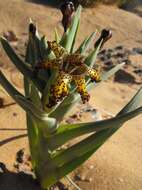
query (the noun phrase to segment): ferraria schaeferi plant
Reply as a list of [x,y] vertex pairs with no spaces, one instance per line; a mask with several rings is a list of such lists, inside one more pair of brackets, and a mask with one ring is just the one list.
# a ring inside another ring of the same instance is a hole
[[[45,36],[39,36],[36,26],[31,20],[29,26],[29,38],[24,61],[17,55],[10,45],[7,40],[2,37],[0,39],[3,48],[12,62],[23,75],[25,94],[21,94],[6,78],[1,71],[0,74],[0,82],[3,87],[16,102],[25,110],[27,119],[27,128],[33,168],[36,176],[43,189],[47,189],[79,166],[85,161],[110,137],[128,120],[136,116],[142,112],[141,102],[142,94],[142,89],[140,89],[128,104],[113,118],[100,121],[74,124],[62,124],[64,117],[76,103],[81,99],[84,104],[90,99],[89,90],[93,87],[95,91],[95,86],[100,85],[102,81],[106,80],[121,68],[123,67],[124,63],[118,65],[107,72],[101,73],[97,70],[93,68],[98,53],[104,42],[109,37],[100,39],[94,46],[95,47],[92,51],[88,51],[93,44],[96,32],[93,33],[83,41],[81,45],[75,50],[74,46],[80,20],[81,6],[79,6],[73,17],[71,24],[61,38],[59,36],[56,30],[55,35],[55,39],[51,40],[47,40]],[[63,145],[76,138],[87,133],[87,137],[69,147],[62,149]],[[105,32],[108,33],[110,36],[110,32]]]

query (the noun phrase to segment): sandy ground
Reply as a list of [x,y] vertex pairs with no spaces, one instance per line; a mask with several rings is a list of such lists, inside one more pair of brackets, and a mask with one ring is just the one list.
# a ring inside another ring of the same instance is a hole
[[[142,116],[140,116],[130,121],[121,129],[98,150],[96,154],[89,159],[85,164],[75,172],[84,177],[89,180],[78,182],[78,183],[83,190],[142,190],[142,141],[141,142],[142,131],[141,124],[142,120]],[[82,35],[78,35],[78,42],[97,28],[100,29],[105,28],[106,26],[112,29],[114,34],[112,40],[105,47],[114,47],[117,45],[121,44],[127,47],[142,47],[142,19],[138,16],[131,13],[120,10],[114,7],[100,6],[96,8],[83,10],[82,22],[80,30]],[[22,0],[13,0],[9,1],[5,0],[5,2],[9,2],[7,7],[1,0],[0,2],[1,14],[0,32],[7,31],[8,29],[12,29],[20,39],[22,36],[25,40],[27,29],[26,31],[28,17],[31,17],[35,19],[40,27],[40,31],[45,34],[50,38],[54,36],[52,32],[57,24],[60,33],[62,29],[59,21],[61,17],[61,15],[58,10],[41,5],[25,2]],[[2,109],[0,109],[0,162],[3,162],[7,165],[8,169],[12,169],[15,158],[15,155],[18,150],[24,147],[28,150],[28,143],[26,135],[25,114],[19,106],[15,104],[13,100],[5,93],[0,86],[0,97],[4,98],[4,104],[7,105],[12,103],[12,105],[6,106]],[[115,114],[124,106],[135,93],[138,88],[140,88],[140,85],[134,85],[120,84],[108,81],[91,91],[91,99],[89,103],[92,107],[99,109],[101,114],[105,112]],[[19,90],[22,91],[22,78],[15,69],[11,66],[9,61],[5,56],[1,50],[0,52],[1,59],[0,61],[1,69]],[[81,121],[85,121],[92,120],[91,116],[87,116],[81,117]],[[71,114],[79,109],[84,107],[81,103],[74,108]],[[137,60],[142,62],[142,56]]]

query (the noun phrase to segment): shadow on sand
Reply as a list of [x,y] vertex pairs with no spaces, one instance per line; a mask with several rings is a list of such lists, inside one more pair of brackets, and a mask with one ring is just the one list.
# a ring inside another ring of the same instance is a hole
[[30,2],[34,2],[34,3],[46,5],[51,6],[57,8],[59,8],[61,3],[65,0],[27,0]]
[[26,174],[23,172],[16,173],[8,171],[3,163],[0,163],[0,190],[43,190],[40,187],[40,186],[37,181],[32,178],[32,175]]
[[[67,0],[28,0],[26,1],[33,2],[39,4],[47,5],[52,7],[59,8],[60,8],[60,5],[65,1]],[[77,1],[75,0],[71,0],[74,4],[76,8],[78,5],[79,5]]]

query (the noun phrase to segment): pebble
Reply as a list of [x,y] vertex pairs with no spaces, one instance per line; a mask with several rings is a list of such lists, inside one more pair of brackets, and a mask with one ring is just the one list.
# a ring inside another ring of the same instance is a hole
[[107,50],[105,49],[103,50],[98,54],[105,54]]
[[4,105],[4,99],[2,98],[0,98],[0,107],[1,109]]
[[9,30],[9,31],[3,33],[3,35],[8,41],[13,42],[18,40],[18,38],[17,38],[15,33],[13,31]]
[[15,111],[13,114],[14,118],[15,117],[18,115]]
[[135,73],[142,77],[142,69],[138,69],[134,70],[134,72]]
[[7,169],[5,164],[1,162],[0,163],[0,173],[8,172],[7,171]]
[[23,163],[24,159],[24,153],[25,149],[24,148],[20,150],[16,153],[16,161],[19,163]]
[[118,181],[122,183],[124,182],[124,179],[122,178],[118,178]]
[[132,51],[133,53],[142,54],[142,48],[133,48]]
[[128,73],[128,72],[124,70],[120,70],[115,74],[114,81],[122,83],[135,83],[136,81],[135,82],[135,77],[130,73]]
[[89,168],[90,170],[94,169],[94,165],[90,165]]
[[123,46],[121,45],[117,46],[113,49],[118,50],[122,50],[123,48]]
[[104,61],[104,65],[108,66],[110,66],[108,67],[113,66],[113,61],[111,59],[109,60],[105,62]]
[[84,181],[91,183],[93,180],[91,177],[87,179]]
[[126,63],[124,64],[131,65],[132,64],[131,60],[127,59],[125,59],[121,61]]
[[92,113],[92,118],[96,121],[102,120],[102,116],[100,112],[98,110],[94,109],[91,113]]
[[76,175],[75,176],[75,180],[80,181],[85,181],[86,179],[86,178],[83,174],[82,176],[78,174]]

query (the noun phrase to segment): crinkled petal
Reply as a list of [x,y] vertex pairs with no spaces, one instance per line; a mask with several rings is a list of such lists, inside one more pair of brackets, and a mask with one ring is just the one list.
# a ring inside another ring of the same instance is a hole
[[61,57],[66,53],[67,53],[67,51],[55,41],[52,42],[48,41],[48,46],[53,52],[55,54],[56,58],[60,58]]
[[94,69],[90,68],[88,68],[88,75],[90,76],[91,80],[96,82],[100,81],[100,72]]
[[63,72],[59,72],[59,74],[56,81],[54,85],[52,85],[50,90],[49,105],[46,106],[51,107],[55,105],[60,101],[66,96],[67,96],[69,92],[68,89],[68,84],[71,80],[71,76]]
[[90,97],[90,96],[87,91],[86,86],[86,82],[84,77],[77,77],[79,78],[74,78],[74,81],[77,88],[77,91],[81,96],[82,101],[84,104],[89,101]]

